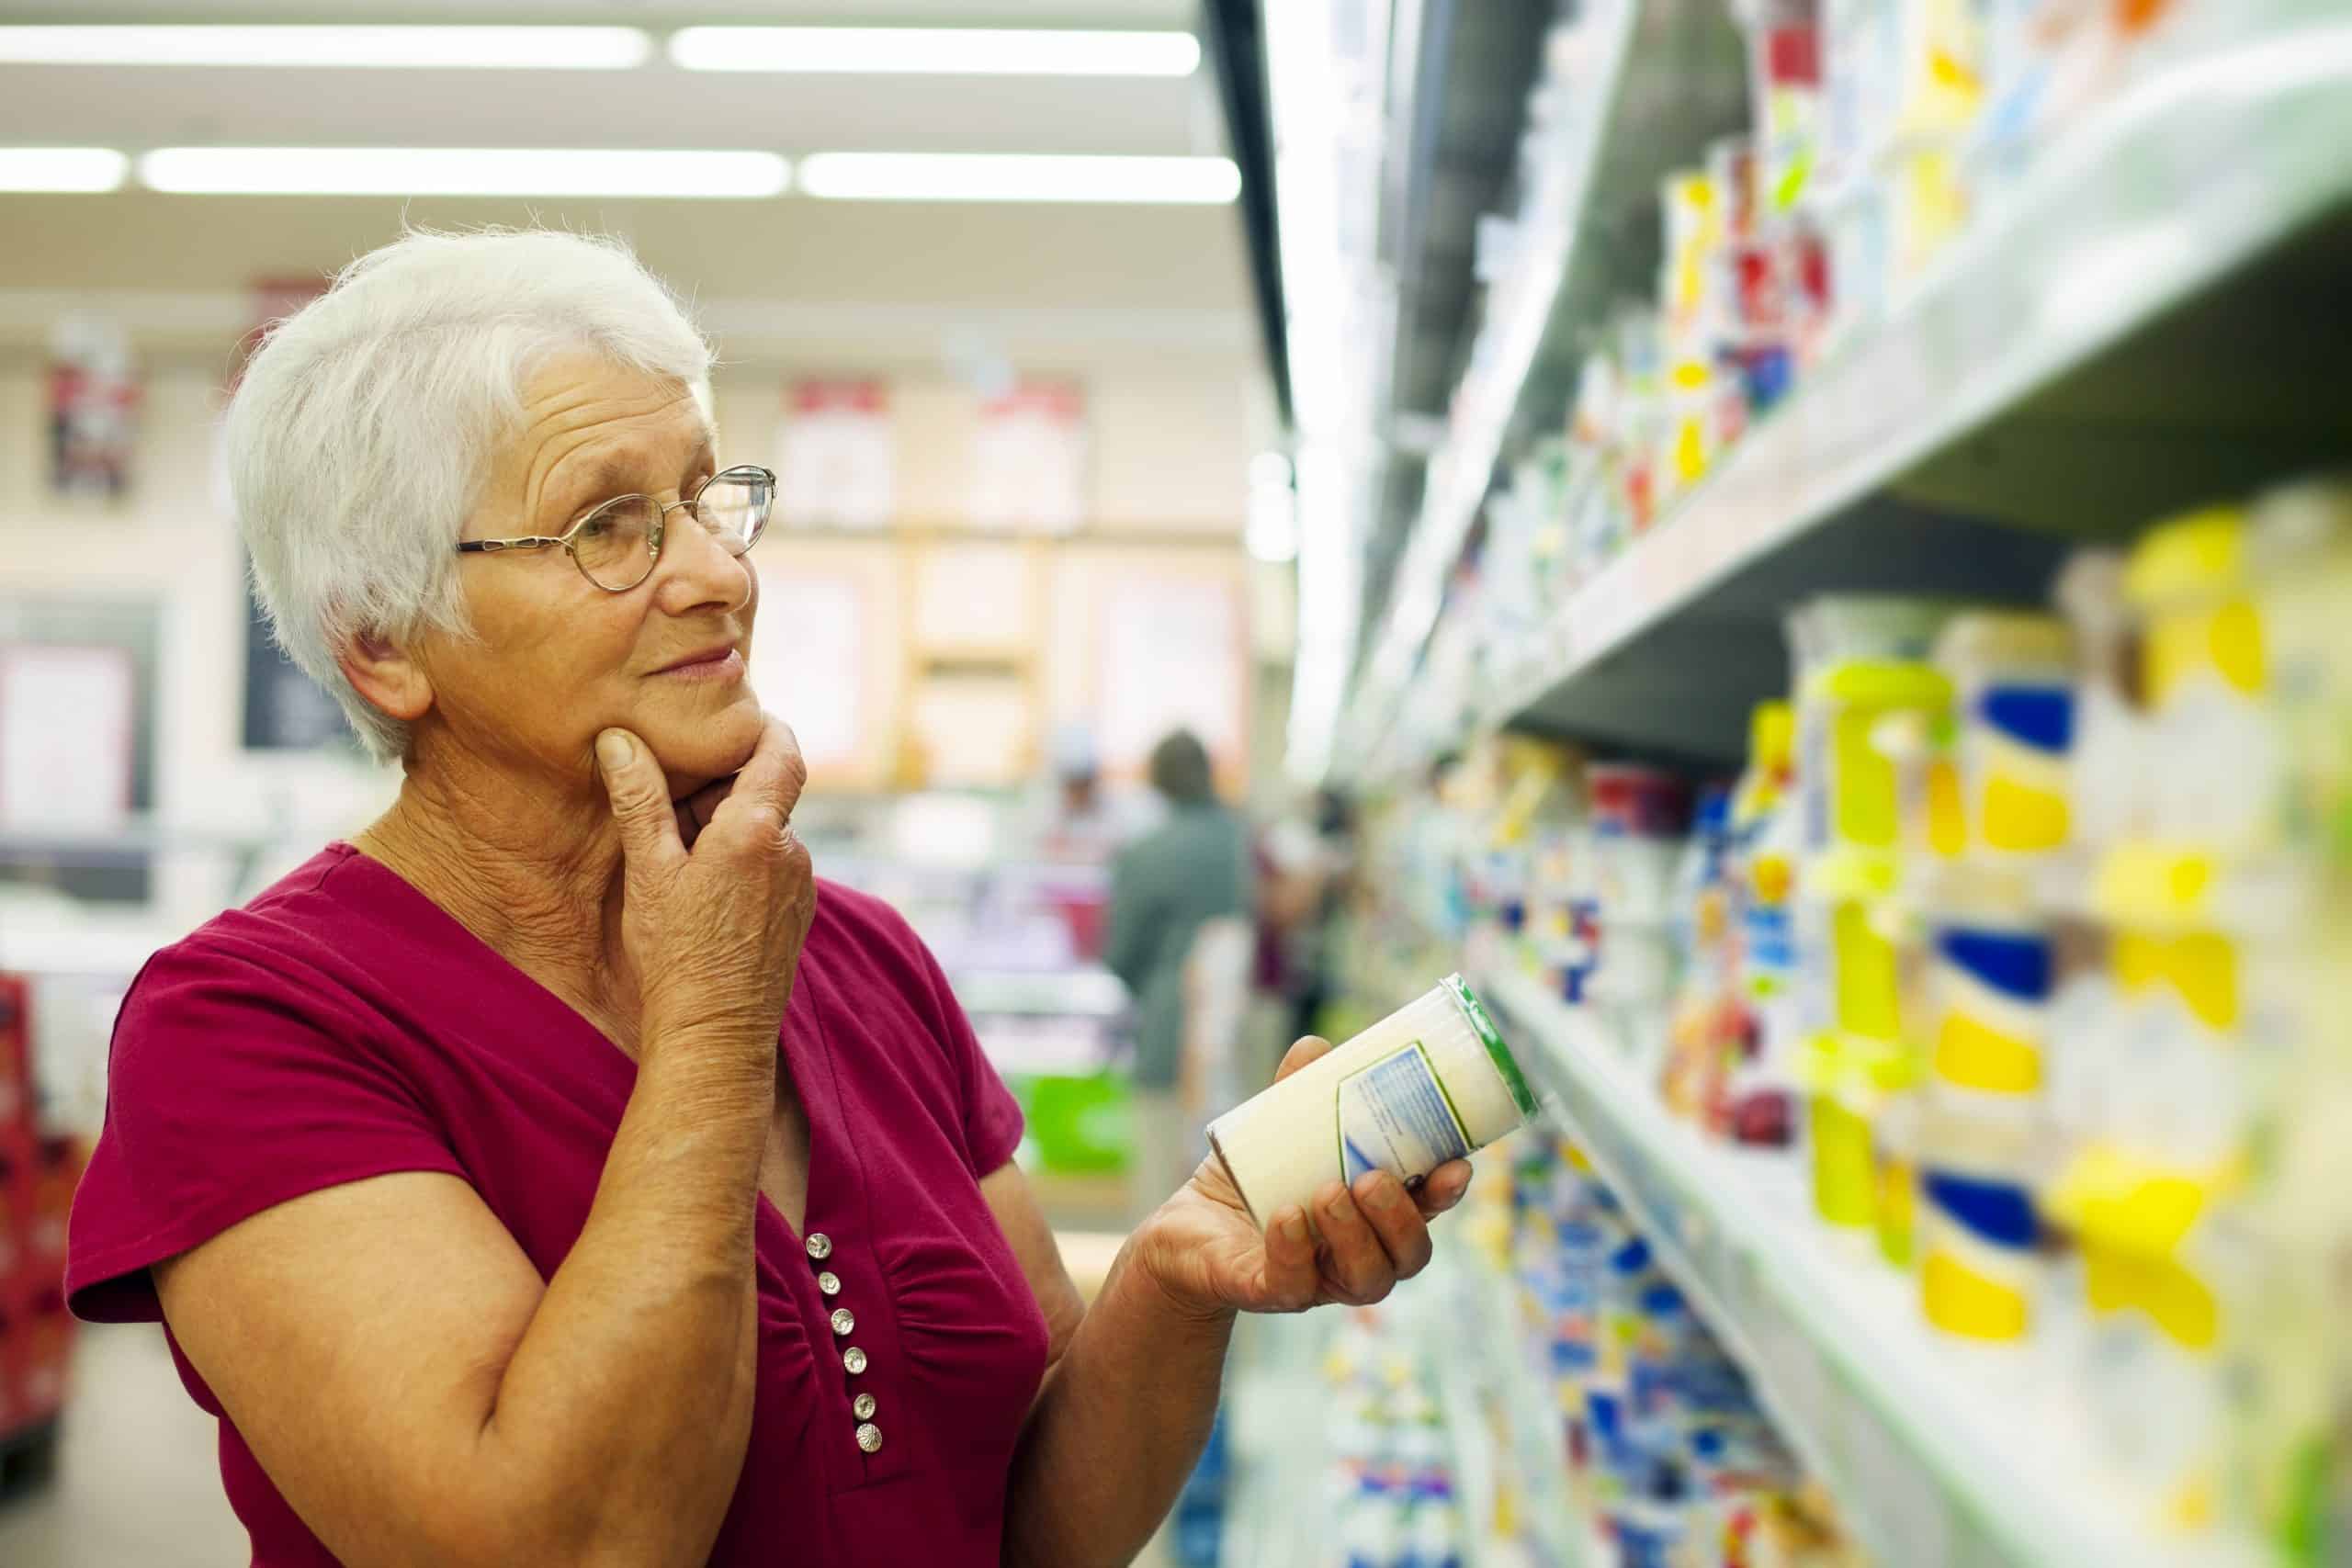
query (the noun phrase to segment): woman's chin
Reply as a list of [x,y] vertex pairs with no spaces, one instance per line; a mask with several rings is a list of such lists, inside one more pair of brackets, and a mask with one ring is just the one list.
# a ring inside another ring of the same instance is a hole
[[675,796],[741,771],[756,750],[764,721],[755,703],[747,702],[697,719],[649,725],[641,736],[667,773]]

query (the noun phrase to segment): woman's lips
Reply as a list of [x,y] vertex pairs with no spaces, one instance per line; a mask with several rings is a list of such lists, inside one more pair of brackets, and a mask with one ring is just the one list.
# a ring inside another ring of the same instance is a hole
[[744,660],[738,649],[729,649],[717,655],[704,657],[658,671],[659,677],[692,681],[739,681],[745,672]]

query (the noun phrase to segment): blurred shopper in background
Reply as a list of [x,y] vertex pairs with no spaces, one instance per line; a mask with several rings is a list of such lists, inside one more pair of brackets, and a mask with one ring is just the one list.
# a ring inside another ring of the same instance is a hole
[[[67,1289],[85,1316],[168,1323],[190,1396],[219,1417],[221,1476],[261,1568],[335,1563],[1081,1564],[1125,1562],[1159,1523],[1208,1432],[1235,1312],[1376,1300],[1430,1258],[1425,1216],[1459,1200],[1469,1168],[1447,1166],[1413,1199],[1392,1179],[1317,1204],[1318,1249],[1295,1208],[1260,1230],[1214,1166],[1174,1174],[1087,1307],[1016,1165],[1023,1119],[925,946],[888,905],[817,877],[789,823],[806,774],[794,740],[746,679],[759,583],[743,558],[766,525],[774,476],[725,462],[704,394],[712,352],[667,290],[618,243],[550,232],[412,236],[365,257],[267,340],[237,390],[225,435],[238,518],[278,638],[404,782],[386,817],[153,959],[123,1003],[111,1059],[107,1122],[74,1210]],[[1215,801],[1201,744],[1179,735],[1153,757],[1153,780],[1179,809],[1123,866],[1116,963],[1145,999],[1146,1074],[1172,1080],[1178,976],[1193,931],[1249,905],[1239,824]]]
[[1064,863],[1108,865],[1135,827],[1135,819],[1104,787],[1093,733],[1084,724],[1061,725],[1052,739],[1052,795],[1040,813],[1035,840],[1041,859]]
[[1249,835],[1241,817],[1217,799],[1208,752],[1195,735],[1181,729],[1164,738],[1150,754],[1148,777],[1169,808],[1165,821],[1123,851],[1114,866],[1104,962],[1124,980],[1136,998],[1135,1124],[1136,1179],[1138,1200],[1182,1181],[1197,1157],[1199,1104],[1186,1104],[1184,1047],[1189,1034],[1186,976],[1198,938],[1211,921],[1249,919],[1254,907]]

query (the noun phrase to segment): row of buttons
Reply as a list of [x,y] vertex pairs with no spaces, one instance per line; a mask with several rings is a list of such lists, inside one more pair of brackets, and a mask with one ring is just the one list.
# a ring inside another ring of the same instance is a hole
[[[872,1419],[878,1406],[874,1393],[860,1392],[852,1401],[852,1412],[858,1425],[854,1435],[860,1451],[871,1456],[883,1446],[883,1434]],[[811,1233],[805,1242],[807,1253],[812,1261],[820,1265],[831,1257],[833,1243],[824,1233]],[[847,1374],[853,1377],[864,1375],[871,1362],[863,1348],[851,1344],[842,1351],[842,1364]],[[845,1306],[836,1306],[830,1314],[830,1325],[836,1338],[845,1338],[855,1330],[855,1315]],[[842,1283],[832,1270],[820,1269],[816,1280],[821,1294],[830,1300],[839,1296]]]

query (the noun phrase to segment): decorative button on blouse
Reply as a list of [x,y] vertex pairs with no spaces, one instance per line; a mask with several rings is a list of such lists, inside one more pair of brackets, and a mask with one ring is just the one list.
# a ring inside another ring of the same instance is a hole
[[852,1347],[844,1351],[842,1360],[845,1371],[852,1376],[862,1374],[866,1371],[869,1363],[867,1354],[861,1348]]
[[861,1450],[869,1455],[877,1452],[883,1444],[882,1433],[876,1426],[869,1422],[860,1425],[855,1431],[856,1442]]
[[821,1270],[817,1277],[817,1283],[821,1294],[829,1298],[838,1295],[842,1289],[842,1281],[834,1272]]
[[876,1412],[877,1403],[875,1395],[869,1393],[864,1393],[857,1395],[853,1403],[853,1413],[855,1418],[862,1422],[870,1420]]
[[810,1258],[820,1262],[830,1258],[833,1249],[833,1243],[828,1235],[822,1233],[813,1233],[807,1237],[805,1245],[807,1252]]
[[845,1337],[854,1331],[856,1320],[848,1308],[837,1308],[831,1313],[830,1321],[832,1331],[837,1337]]

